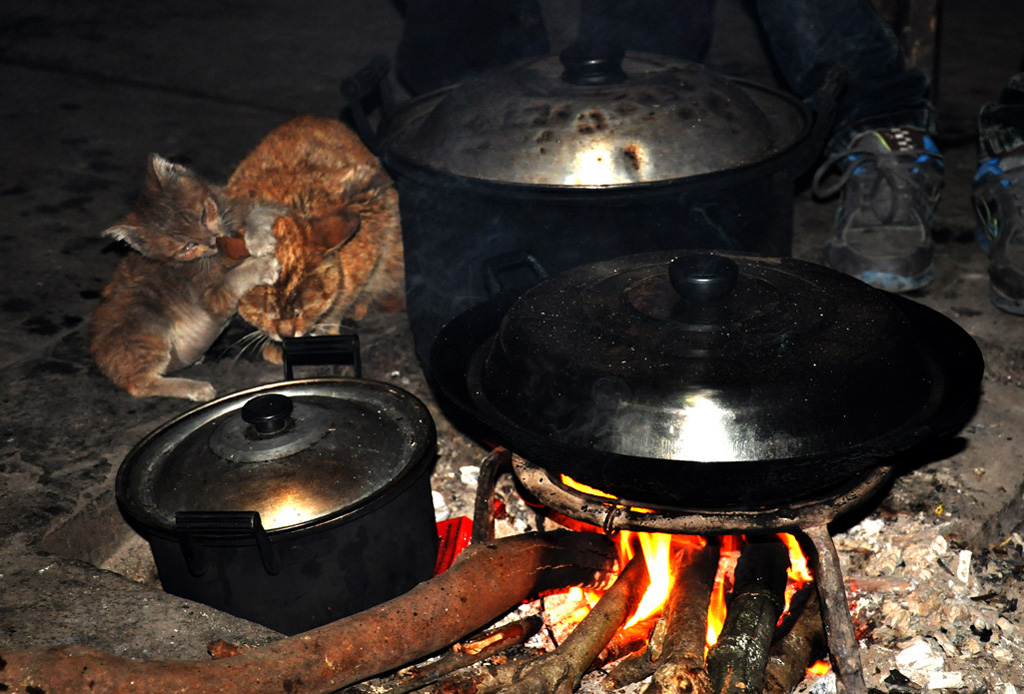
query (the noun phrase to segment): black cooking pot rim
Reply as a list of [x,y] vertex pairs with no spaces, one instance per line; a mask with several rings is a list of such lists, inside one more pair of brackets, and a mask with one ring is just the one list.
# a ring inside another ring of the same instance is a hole
[[[170,420],[151,432],[131,449],[120,466],[115,479],[115,498],[124,517],[142,533],[176,538],[176,528],[138,503],[138,495],[133,488],[136,462],[148,448],[157,444],[161,438],[191,420],[205,418],[205,422],[190,430],[196,430],[217,418],[210,413],[236,400],[239,405],[259,395],[281,392],[299,397],[305,394],[324,396],[318,391],[334,387],[353,387],[374,389],[388,394],[408,409],[410,429],[417,439],[416,450],[410,454],[405,464],[391,480],[352,504],[298,523],[265,529],[267,537],[272,541],[319,532],[377,510],[418,482],[432,467],[436,452],[436,428],[426,406],[411,393],[387,383],[361,378],[309,378],[267,384],[235,392],[192,409]],[[214,544],[251,544],[253,539],[226,536],[219,538],[213,532],[208,539]]]

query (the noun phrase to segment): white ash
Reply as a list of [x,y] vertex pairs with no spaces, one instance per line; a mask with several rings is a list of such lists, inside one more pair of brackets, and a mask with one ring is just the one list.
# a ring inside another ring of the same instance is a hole
[[895,689],[903,677],[918,689],[1005,692],[1024,687],[1024,640],[1021,633],[1024,590],[1024,544],[1016,533],[997,547],[973,550],[958,546],[949,533],[950,524],[940,514],[920,514],[915,516],[873,517],[834,537],[847,583],[868,687],[885,692]]

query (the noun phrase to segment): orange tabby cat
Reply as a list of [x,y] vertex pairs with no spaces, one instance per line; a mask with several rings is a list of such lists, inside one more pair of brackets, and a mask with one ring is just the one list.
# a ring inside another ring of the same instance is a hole
[[281,362],[280,339],[313,334],[336,334],[343,319],[361,320],[372,306],[384,310],[404,309],[403,260],[397,193],[379,161],[344,124],[334,119],[306,114],[275,128],[239,165],[227,184],[226,193],[235,200],[262,204],[281,203],[292,209],[272,223],[277,243],[275,255],[281,266],[279,278],[272,286],[256,286],[239,303],[238,314],[269,338],[262,353],[270,361]]
[[[280,206],[241,209],[223,196],[221,192],[184,167],[151,154],[145,182],[135,206],[122,223],[105,230],[104,235],[123,240],[138,252],[123,258],[91,319],[90,351],[101,371],[113,382],[136,396],[169,396],[201,401],[212,399],[216,392],[210,383],[184,378],[168,378],[165,374],[198,361],[234,315],[240,297],[259,283],[272,283],[278,278],[279,264],[273,255],[276,242],[270,227],[281,211]],[[241,262],[232,261],[217,252],[216,241],[237,231],[236,217],[248,209],[244,241],[249,257]]]

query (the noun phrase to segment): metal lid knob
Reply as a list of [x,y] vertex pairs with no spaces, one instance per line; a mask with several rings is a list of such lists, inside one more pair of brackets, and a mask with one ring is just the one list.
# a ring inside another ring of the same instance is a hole
[[562,79],[570,84],[587,86],[616,84],[626,81],[627,77],[621,66],[625,53],[624,49],[617,44],[609,42],[578,42],[561,51],[560,59],[565,70],[562,75]]
[[668,268],[669,278],[674,289],[683,299],[704,303],[715,301],[727,295],[736,285],[739,275],[738,263],[729,258],[712,253],[697,253],[682,256],[671,261]]
[[278,394],[269,394],[253,398],[244,404],[241,410],[241,419],[255,428],[256,432],[262,435],[268,435],[276,433],[286,428],[290,416],[293,410],[293,403],[289,397]]

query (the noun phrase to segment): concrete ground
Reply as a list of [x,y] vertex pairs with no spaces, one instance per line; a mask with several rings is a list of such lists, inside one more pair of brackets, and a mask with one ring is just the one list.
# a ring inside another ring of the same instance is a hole
[[[0,14],[0,120],[3,142],[0,182],[0,316],[0,402],[0,651],[78,642],[127,656],[202,658],[211,639],[257,644],[277,637],[269,630],[153,589],[146,546],[119,517],[111,492],[114,473],[131,446],[156,426],[190,407],[183,401],[133,398],[109,384],[91,363],[85,348],[86,322],[123,251],[98,235],[123,215],[137,192],[147,154],[155,151],[221,181],[266,131],[294,114],[339,112],[338,82],[380,53],[394,55],[402,19],[392,4],[374,0],[213,3],[197,0],[162,3],[89,2],[8,2]],[[951,523],[953,538],[977,551],[997,543],[1024,526],[1024,382],[1024,320],[998,312],[987,300],[986,261],[972,242],[974,220],[969,198],[976,108],[997,94],[1004,80],[1018,68],[1024,41],[1024,6],[1016,0],[945,0],[942,27],[938,109],[949,184],[936,221],[938,275],[933,286],[913,297],[960,322],[979,342],[987,362],[982,405],[956,447],[925,464],[916,463],[899,478],[886,507],[894,514],[933,509]],[[397,383],[430,400],[400,316],[372,321],[363,332],[367,376]],[[482,451],[462,438],[438,415],[442,450],[434,482],[447,514],[466,515],[471,507],[472,471]],[[771,77],[749,19],[725,2],[709,62],[728,72]],[[804,190],[797,201],[795,255],[818,261],[834,204],[814,202]],[[207,362],[191,370],[212,379],[222,394],[279,377],[268,364],[227,360]]]

